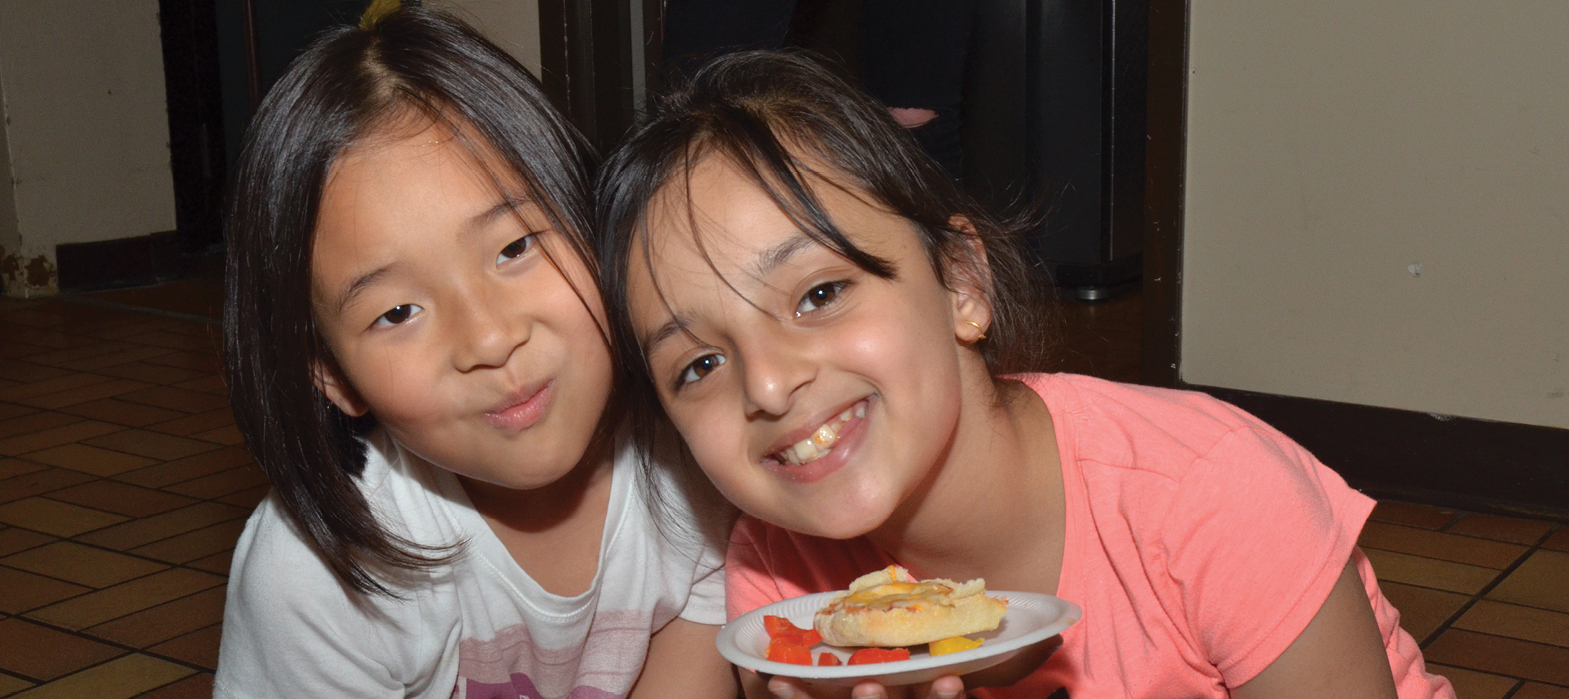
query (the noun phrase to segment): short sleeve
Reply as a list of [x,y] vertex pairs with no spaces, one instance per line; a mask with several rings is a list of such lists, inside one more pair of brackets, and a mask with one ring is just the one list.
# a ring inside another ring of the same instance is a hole
[[711,549],[705,549],[703,557],[696,566],[686,605],[679,616],[683,619],[696,623],[712,625],[723,625],[726,621],[726,570],[722,553]]
[[1229,432],[1185,474],[1176,490],[1161,533],[1165,564],[1199,648],[1218,669],[1226,685],[1234,688],[1253,678],[1283,652],[1315,616],[1350,558],[1362,525],[1374,505],[1372,500],[1351,489],[1340,477],[1295,443],[1266,427],[1245,426]]
[[257,509],[237,544],[229,582],[214,693],[217,697],[267,697],[328,695],[344,697],[404,697],[407,690],[389,659],[399,655],[385,640],[390,628],[373,628],[323,562],[284,522],[270,499]]

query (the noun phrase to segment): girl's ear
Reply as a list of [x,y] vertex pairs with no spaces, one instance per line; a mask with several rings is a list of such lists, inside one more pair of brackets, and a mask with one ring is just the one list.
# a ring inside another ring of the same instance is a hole
[[946,274],[952,297],[955,336],[960,342],[969,345],[984,339],[992,320],[990,267],[983,240],[970,220],[963,216],[953,216],[949,222],[952,229],[962,234],[960,246],[948,260]]
[[311,362],[313,381],[317,389],[323,393],[337,408],[350,417],[361,417],[368,411],[368,407],[362,398],[342,375],[341,370],[329,360],[325,361],[317,359]]

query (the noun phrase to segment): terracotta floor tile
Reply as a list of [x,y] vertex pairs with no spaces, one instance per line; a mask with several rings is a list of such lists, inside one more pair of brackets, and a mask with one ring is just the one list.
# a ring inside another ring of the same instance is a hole
[[171,327],[170,323],[178,322],[168,318],[154,318],[144,315],[135,315],[132,322],[108,323],[93,327],[81,328],[79,332],[101,339],[112,340],[121,340],[125,338],[155,330],[164,329]]
[[215,410],[186,416],[149,426],[148,429],[172,435],[185,436],[233,425],[234,421],[232,411],[226,406]]
[[8,338],[7,342],[0,344],[0,359],[12,361],[48,352],[50,348],[43,346],[21,342],[19,339],[14,340],[9,338],[11,333],[6,326],[0,323],[0,333],[5,333]]
[[111,476],[158,463],[157,460],[93,446],[78,442],[29,453],[24,456],[30,460],[83,472],[102,477]]
[[1541,521],[1470,513],[1452,524],[1444,531],[1451,533],[1519,544],[1534,545],[1550,530],[1554,527],[1554,523]]
[[15,456],[114,432],[125,429],[123,426],[91,420],[84,420],[79,422],[12,437],[0,440],[0,455]]
[[9,696],[13,693],[21,691],[34,686],[33,683],[8,675],[0,675],[0,697]]
[[1370,520],[1398,524],[1433,530],[1441,529],[1460,515],[1455,511],[1424,505],[1392,501],[1379,501],[1370,516]]
[[21,385],[19,382],[8,380],[9,379],[0,378],[0,390],[6,389]]
[[115,396],[148,388],[150,384],[123,379],[111,379],[105,382],[31,398],[18,399],[16,402],[48,409],[55,409],[88,401]]
[[1569,647],[1569,614],[1496,602],[1484,599],[1467,611],[1453,626],[1458,628],[1565,647]]
[[94,588],[102,588],[159,571],[168,567],[158,563],[68,541],[61,541],[0,559],[0,564]]
[[1424,650],[1424,655],[1434,662],[1503,675],[1556,684],[1569,684],[1569,649],[1450,628]]
[[1517,692],[1510,699],[1569,699],[1569,688],[1558,686],[1552,686],[1534,683],[1527,683]]
[[82,671],[16,695],[13,699],[59,699],[89,697],[96,699],[126,699],[196,673],[190,668],[146,655],[134,653]]
[[1486,596],[1490,599],[1569,613],[1569,553],[1538,550]]
[[12,614],[20,613],[88,592],[90,588],[72,584],[21,571],[0,566],[0,612]]
[[8,419],[0,420],[0,439],[6,439],[12,437],[71,424],[82,421],[82,417],[49,411],[36,411],[29,414]]
[[164,487],[168,491],[199,498],[212,499],[268,483],[268,479],[255,464]]
[[[0,329],[8,339],[6,346],[14,346],[22,348],[33,346],[42,347],[46,350],[88,345],[101,340],[80,335],[64,333],[41,328],[29,328],[16,325],[7,324]],[[30,355],[26,354],[17,354],[12,356],[37,356],[36,352]]]
[[147,651],[175,658],[208,669],[215,669],[217,664],[222,628],[220,624],[186,634],[176,638],[148,648]]
[[136,361],[117,365],[95,369],[94,373],[162,385],[176,384],[203,376],[204,372],[141,361]]
[[25,361],[18,361],[14,359],[0,359],[0,377],[21,383],[27,384],[68,375],[72,373],[71,371]]
[[200,503],[187,507],[148,517],[132,520],[77,537],[83,542],[120,550],[126,550],[188,532],[218,523],[247,517],[248,510],[217,503]]
[[185,566],[227,576],[230,572],[234,550],[232,549],[186,563]]
[[99,341],[91,343],[64,349],[59,349],[43,354],[30,356],[26,360],[32,363],[69,368],[62,365],[76,360],[95,357],[136,348],[136,345],[121,342],[109,341]]
[[[164,386],[157,386],[124,394],[121,399],[181,411],[187,413],[196,413],[210,411],[227,405],[227,398],[201,392]],[[25,399],[16,401],[30,405]]]
[[1527,549],[1523,546],[1370,521],[1365,525],[1359,542],[1363,547],[1403,553],[1478,566],[1502,569],[1507,567]]
[[126,521],[125,517],[39,497],[32,497],[0,505],[0,522],[58,536],[68,537]]
[[164,365],[210,373],[222,371],[222,363],[215,355],[205,353],[177,351],[170,354],[160,356],[149,360],[150,362]]
[[14,527],[7,527],[0,530],[0,556],[5,556],[47,544],[58,539],[50,536]]
[[117,475],[114,479],[148,487],[159,488],[253,463],[250,453],[244,449],[229,447]]
[[219,349],[217,339],[190,334],[164,331],[153,331],[125,337],[123,341],[144,345],[175,350],[216,353]]
[[137,648],[141,648],[172,639],[187,633],[222,623],[226,588],[216,587],[84,630],[87,634]]
[[25,616],[75,631],[93,626],[207,589],[224,584],[226,578],[197,571],[179,568],[173,568],[28,612]]
[[88,481],[93,480],[92,476],[72,470],[47,467],[41,470],[34,471],[0,481],[0,504],[38,495],[49,493]]
[[39,409],[12,403],[6,403],[0,402],[0,421],[10,420],[10,419],[37,412]]
[[1454,687],[1458,699],[1501,699],[1521,681],[1515,678],[1496,675],[1455,667],[1433,664],[1428,664],[1428,672],[1446,677]]
[[144,517],[194,504],[194,499],[161,491],[109,480],[100,479],[48,493],[49,499],[67,502],[132,517]]
[[244,438],[236,426],[231,425],[192,435],[193,438],[229,446],[244,444]]
[[1469,596],[1396,583],[1381,582],[1381,589],[1385,597],[1400,611],[1401,625],[1420,643],[1470,600]]
[[59,412],[131,427],[140,427],[181,417],[184,413],[108,398],[95,401],[91,401],[61,408]]
[[29,404],[24,400],[59,392],[107,382],[114,379],[88,373],[68,373],[63,375],[26,384],[22,386],[0,391],[0,401]]
[[0,481],[14,477],[48,468],[44,465],[22,459],[9,457],[0,457]]
[[204,377],[194,379],[177,384],[177,387],[204,392],[227,396],[228,392],[223,376],[219,374],[211,374]]
[[[135,346],[108,353],[53,363],[63,368],[84,371],[94,371],[104,368],[147,359],[170,353],[171,349],[159,347],[139,346]],[[34,362],[34,357],[28,359]]]
[[1561,526],[1542,544],[1542,548],[1558,551],[1569,552],[1569,526]]
[[123,649],[65,633],[18,618],[11,618],[0,621],[0,668],[38,680],[49,681],[126,653]]
[[214,677],[212,673],[201,672],[191,676],[142,695],[139,699],[211,699],[213,692]]
[[1375,571],[1381,581],[1391,581],[1469,594],[1475,594],[1501,574],[1499,570],[1374,549],[1364,549],[1364,552],[1372,563]]
[[233,549],[246,523],[246,520],[233,520],[190,532],[132,549],[130,553],[176,564],[181,564],[214,554]]
[[260,485],[223,496],[215,499],[219,502],[243,508],[248,511],[255,508],[270,493],[271,487],[270,483]]
[[149,431],[133,429],[84,440],[83,443],[114,450],[165,461],[182,458],[213,450],[215,447],[210,443]]

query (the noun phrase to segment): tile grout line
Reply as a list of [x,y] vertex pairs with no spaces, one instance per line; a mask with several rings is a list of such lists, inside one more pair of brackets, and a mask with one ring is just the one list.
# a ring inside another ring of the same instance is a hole
[[1438,627],[1419,643],[1419,648],[1425,649],[1447,630],[1467,612],[1507,578],[1535,553],[1540,550],[1542,546],[1561,527],[1555,524],[1513,562],[1446,619]]
[[1509,699],[1521,690],[1528,681],[1520,678],[1515,678],[1517,681],[1512,688],[1511,688],[1499,699]]
[[59,301],[127,313],[150,315],[213,326],[221,325],[221,320],[199,315],[182,313],[118,303],[80,296],[63,294],[55,297]]

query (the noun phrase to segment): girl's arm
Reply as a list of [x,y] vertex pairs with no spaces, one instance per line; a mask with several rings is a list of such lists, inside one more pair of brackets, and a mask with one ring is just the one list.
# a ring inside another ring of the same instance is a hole
[[1334,697],[1395,699],[1397,695],[1391,669],[1379,627],[1354,559],[1343,570],[1326,601],[1304,630],[1283,653],[1255,677],[1234,690],[1233,696],[1239,699],[1285,699]]
[[698,623],[677,617],[652,636],[643,672],[630,694],[631,699],[681,699],[694,698],[735,699],[738,695],[735,673],[731,665],[718,652],[715,641],[720,626]]

